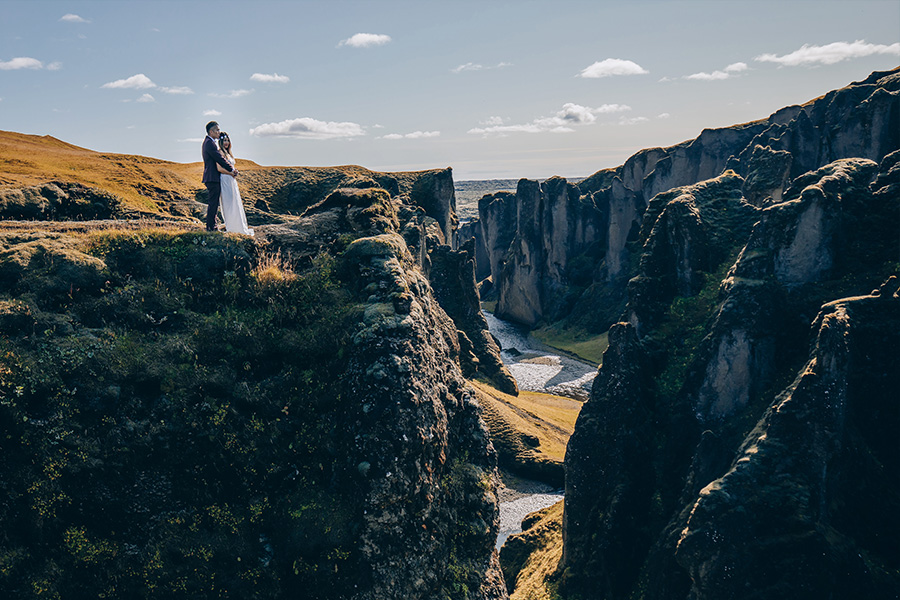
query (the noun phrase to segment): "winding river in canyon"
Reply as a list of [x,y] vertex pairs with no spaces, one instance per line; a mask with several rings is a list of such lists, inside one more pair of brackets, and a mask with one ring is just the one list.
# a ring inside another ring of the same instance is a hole
[[[563,355],[557,350],[543,344],[531,337],[526,329],[497,318],[488,312],[484,312],[490,331],[500,343],[502,360],[516,380],[520,389],[529,391],[542,392],[586,400],[597,371],[596,365]],[[513,484],[507,481],[500,491],[500,529],[496,546],[498,550],[509,536],[521,532],[521,523],[525,516],[559,502],[563,497],[563,491],[543,483],[518,480]]]

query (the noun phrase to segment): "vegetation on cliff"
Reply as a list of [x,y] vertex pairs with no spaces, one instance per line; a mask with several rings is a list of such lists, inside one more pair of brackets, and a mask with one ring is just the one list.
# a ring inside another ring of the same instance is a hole
[[74,237],[24,233],[4,235],[1,264],[5,273],[0,395],[3,499],[2,588],[17,597],[87,597],[273,597],[297,586],[322,589],[322,597],[344,597],[358,581],[360,515],[352,509],[361,493],[360,476],[336,460],[353,441],[340,434],[350,400],[339,384],[347,363],[348,323],[358,311],[326,255],[301,270],[272,259],[240,239],[179,231],[113,232]]
[[[290,220],[257,228],[257,239],[200,232],[197,226],[164,225],[159,221],[5,223],[0,238],[0,518],[0,589],[21,598],[142,597],[175,598],[279,598],[301,590],[309,598],[505,598],[493,546],[496,536],[496,458],[460,368],[458,331],[436,301],[421,266],[429,244],[440,245],[442,229],[427,233],[428,210],[377,187],[338,190]],[[429,206],[452,223],[435,187],[450,173],[429,178],[420,194],[435,193]],[[410,227],[421,232],[415,252],[398,232]]]

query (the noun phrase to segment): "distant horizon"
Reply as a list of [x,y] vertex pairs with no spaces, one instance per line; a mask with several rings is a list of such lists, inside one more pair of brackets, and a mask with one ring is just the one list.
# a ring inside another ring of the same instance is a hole
[[640,149],[673,146],[710,130],[764,119],[783,107],[800,104],[900,64],[900,3],[896,0],[823,1],[783,0],[637,0],[630,2],[573,0],[416,2],[409,0],[379,0],[219,2],[4,0],[0,39],[0,129],[36,135],[50,135],[79,147],[185,163],[199,162],[205,122],[215,119],[233,137],[235,155],[263,166],[336,166],[354,164],[376,171],[415,171],[451,167],[459,180],[578,178],[620,165]]

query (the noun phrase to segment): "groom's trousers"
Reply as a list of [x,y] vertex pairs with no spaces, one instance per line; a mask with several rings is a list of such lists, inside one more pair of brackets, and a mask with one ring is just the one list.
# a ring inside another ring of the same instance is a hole
[[219,181],[213,181],[211,182],[206,182],[205,184],[208,191],[208,206],[206,218],[206,231],[215,231],[215,227],[216,215],[219,207],[221,194],[221,185]]

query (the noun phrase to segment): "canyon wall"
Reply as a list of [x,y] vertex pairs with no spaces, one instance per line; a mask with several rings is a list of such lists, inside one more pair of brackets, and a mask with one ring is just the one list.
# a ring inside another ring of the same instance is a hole
[[[742,193],[749,203],[761,208],[780,201],[791,180],[841,158],[864,158],[878,162],[900,145],[900,74],[893,71],[878,73],[802,105],[784,108],[764,120],[725,128],[705,130],[696,138],[671,147],[642,150],[618,167],[597,172],[573,188],[556,178],[543,183],[521,181],[514,197],[498,195],[480,202],[478,224],[470,229],[476,245],[486,253],[499,316],[528,325],[564,319],[583,323],[600,332],[616,321],[624,306],[624,286],[638,271],[638,233],[651,200],[661,193],[717,177],[728,169],[742,178]],[[479,273],[485,275],[488,266],[478,265]],[[598,300],[608,306],[598,308]]]

